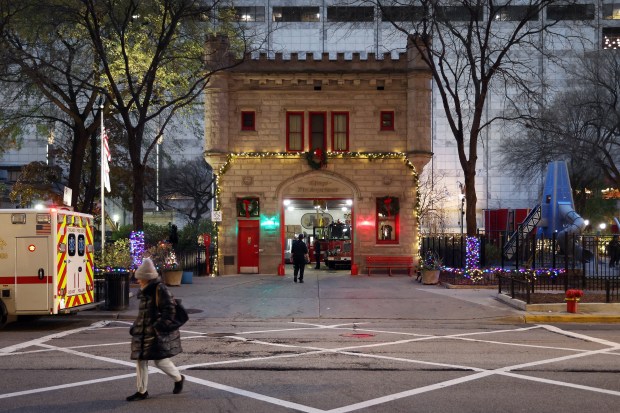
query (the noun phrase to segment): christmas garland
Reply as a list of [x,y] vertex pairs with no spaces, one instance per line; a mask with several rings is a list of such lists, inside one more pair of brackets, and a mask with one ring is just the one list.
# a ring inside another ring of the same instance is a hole
[[392,217],[398,214],[400,209],[399,204],[399,199],[396,197],[388,196],[377,199],[377,206],[378,212],[384,216],[388,217]]
[[327,157],[326,153],[322,150],[318,148],[311,152],[306,152],[305,157],[308,163],[311,168],[317,170],[327,165]]
[[244,217],[248,218],[251,216],[259,216],[259,199],[255,197],[248,197],[244,198],[237,199],[237,217]]

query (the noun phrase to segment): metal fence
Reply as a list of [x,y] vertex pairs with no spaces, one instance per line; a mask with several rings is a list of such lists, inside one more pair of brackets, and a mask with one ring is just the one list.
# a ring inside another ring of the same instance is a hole
[[[501,292],[508,291],[513,295],[529,300],[529,294],[574,288],[605,292],[606,302],[619,302],[620,266],[612,263],[613,253],[608,247],[613,235],[571,235],[558,240],[555,235],[551,238],[536,238],[533,233],[518,241],[514,254],[509,260],[504,254],[504,246],[507,238],[505,233],[498,234],[478,234],[480,249],[478,268],[487,269],[479,278],[477,284],[488,285],[498,284]],[[424,256],[430,251],[441,258],[444,266],[462,269],[466,267],[466,237],[460,235],[422,236],[420,254]],[[442,274],[442,280],[458,284],[467,283],[466,277],[447,271]]]
[[533,280],[525,273],[509,273],[503,274],[499,273],[496,275],[498,282],[498,289],[500,293],[505,293],[509,295],[513,298],[517,298],[531,304],[533,294],[540,293],[546,293],[556,291],[565,291],[572,288],[585,290],[592,293],[597,292],[604,293],[604,302],[608,303],[620,301],[620,277],[604,277],[598,276],[590,277],[586,277],[580,274],[561,273],[554,277],[537,277]]
[[209,260],[209,264],[207,267],[206,258],[206,251],[204,247],[200,247],[195,249],[182,251],[177,254],[177,261],[183,270],[186,271],[193,272],[193,275],[199,276],[212,274],[213,268],[213,255],[210,253]]

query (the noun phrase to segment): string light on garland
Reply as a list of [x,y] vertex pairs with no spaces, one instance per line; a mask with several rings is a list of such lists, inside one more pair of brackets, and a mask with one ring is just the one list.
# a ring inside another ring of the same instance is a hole
[[[416,194],[413,212],[414,218],[418,224],[421,213],[421,195],[419,189],[419,176],[415,166],[410,160],[405,152],[322,152],[320,158],[327,164],[328,159],[366,159],[370,161],[383,160],[402,159],[406,167],[411,171],[413,181],[413,185]],[[221,210],[221,178],[231,166],[232,162],[239,158],[276,159],[302,159],[307,157],[309,153],[291,152],[243,152],[239,153],[229,153],[225,161],[215,175],[216,190],[215,191],[215,210]],[[417,239],[414,245],[414,250],[417,250],[418,260],[420,260],[421,233],[417,230]],[[219,227],[216,222],[215,234],[214,239],[218,237]],[[215,273],[217,266],[217,258],[219,255],[219,250],[215,257],[214,268]],[[207,153],[204,155],[221,155]]]
[[525,279],[529,282],[534,282],[539,278],[547,277],[552,280],[556,279],[560,274],[564,274],[566,271],[562,268],[521,269],[507,269],[499,267],[483,268],[461,268],[443,267],[442,271],[452,274],[454,276],[460,276],[470,281],[475,284],[491,279],[491,276],[517,274]]

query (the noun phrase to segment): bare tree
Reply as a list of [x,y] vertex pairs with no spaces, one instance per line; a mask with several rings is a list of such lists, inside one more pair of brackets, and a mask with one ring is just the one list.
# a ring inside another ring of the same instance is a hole
[[502,148],[504,161],[521,177],[529,179],[534,171],[542,170],[550,161],[564,159],[568,162],[572,185],[576,192],[576,203],[579,211],[584,209],[586,189],[603,188],[609,184],[620,188],[620,56],[616,50],[604,50],[585,54],[574,67],[571,77],[568,82],[569,90],[556,96],[549,106],[540,110],[536,118],[531,118],[512,136],[506,140]]
[[422,232],[426,232],[431,234],[444,233],[446,226],[446,213],[444,205],[451,195],[443,181],[444,177],[444,172],[436,173],[427,169],[420,175],[419,188],[420,195],[419,204],[419,212],[420,210],[419,220]]
[[[181,162],[173,164],[162,171],[162,182],[160,186],[160,206],[164,209],[174,209],[187,216],[190,221],[196,223],[203,219],[207,212],[210,211],[209,203],[213,197],[212,188],[214,177],[211,169],[204,159],[199,158],[186,162]],[[157,200],[152,191],[147,191],[147,196],[154,201]]]
[[[464,173],[466,206],[467,235],[475,235],[477,197],[475,188],[479,138],[482,131],[496,121],[507,119],[505,113],[487,117],[485,109],[490,92],[495,88],[508,98],[525,95],[538,101],[537,83],[533,83],[539,76],[536,63],[539,56],[533,52],[541,49],[540,35],[544,32],[551,36],[551,28],[557,21],[541,19],[542,10],[551,5],[560,4],[559,0],[533,0],[526,3],[510,0],[498,4],[493,0],[423,0],[417,1],[361,0],[376,5],[384,21],[389,21],[395,29],[408,37],[410,47],[414,48],[431,71],[435,89],[445,113],[448,125],[456,143],[460,165]],[[523,116],[517,113],[515,117]]]

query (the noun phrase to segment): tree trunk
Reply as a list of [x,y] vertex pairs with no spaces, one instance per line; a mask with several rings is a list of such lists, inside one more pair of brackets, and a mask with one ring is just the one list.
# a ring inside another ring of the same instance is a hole
[[477,216],[476,212],[477,204],[477,197],[475,187],[475,167],[465,171],[465,188],[466,210],[466,225],[467,227],[466,236],[475,236],[477,233]]
[[139,231],[143,230],[144,198],[144,178],[145,168],[143,164],[133,164],[133,184],[134,184],[132,201],[133,203],[133,226],[134,230]]

